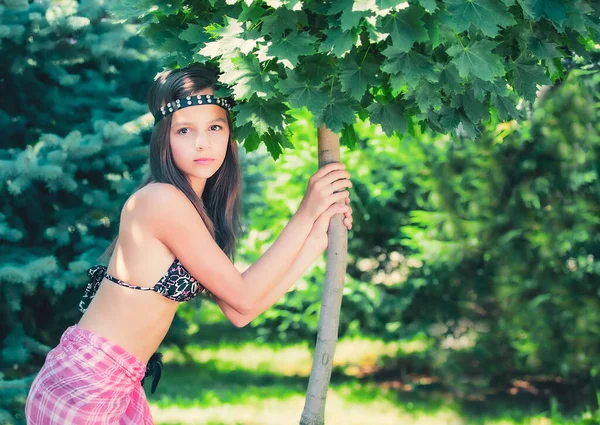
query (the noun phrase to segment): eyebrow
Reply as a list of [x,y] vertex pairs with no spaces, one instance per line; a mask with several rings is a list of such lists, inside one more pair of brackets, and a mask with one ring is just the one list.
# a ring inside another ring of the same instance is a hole
[[[180,122],[176,122],[172,124],[173,126],[186,125],[194,125],[194,123],[182,121]],[[220,118],[217,118],[208,122],[208,124],[211,124],[216,122],[220,122],[227,123],[227,122],[224,118],[218,117]]]

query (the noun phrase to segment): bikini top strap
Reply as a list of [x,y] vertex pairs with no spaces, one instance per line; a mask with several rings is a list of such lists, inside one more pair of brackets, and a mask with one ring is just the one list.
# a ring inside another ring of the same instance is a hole
[[150,290],[151,291],[154,289],[151,287],[144,287],[136,285],[131,285],[123,281],[118,279],[111,275],[105,272],[104,277],[121,286],[127,287],[133,289],[146,291]]
[[104,277],[121,286],[144,291],[150,291],[155,288],[143,287],[129,284],[114,277],[106,273],[107,267],[100,265],[95,265],[88,270],[88,274],[91,278],[86,287],[83,295],[78,307],[80,311],[84,314],[95,295]]

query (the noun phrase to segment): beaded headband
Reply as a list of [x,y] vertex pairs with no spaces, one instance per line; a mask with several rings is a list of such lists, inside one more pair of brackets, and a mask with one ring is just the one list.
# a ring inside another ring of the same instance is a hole
[[154,126],[164,117],[172,113],[177,110],[191,106],[204,105],[217,105],[229,112],[231,111],[232,102],[232,98],[218,98],[213,95],[197,95],[193,96],[188,96],[168,103],[159,110],[154,116],[155,121]]

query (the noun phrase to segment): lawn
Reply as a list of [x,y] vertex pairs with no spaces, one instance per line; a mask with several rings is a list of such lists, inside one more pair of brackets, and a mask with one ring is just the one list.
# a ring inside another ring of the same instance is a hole
[[[253,339],[236,341],[209,338],[204,340],[195,335],[183,350],[174,346],[163,347],[165,366],[156,394],[152,395],[146,390],[156,424],[163,425],[187,424],[228,425],[297,425],[304,405],[304,396],[311,365],[311,354],[308,342],[283,345],[261,343]],[[492,400],[472,401],[459,400],[443,391],[440,385],[431,377],[406,374],[401,379],[393,373],[383,374],[377,372],[392,359],[414,359],[427,348],[427,342],[422,340],[394,342],[357,338],[341,340],[338,344],[334,364],[334,371],[327,401],[326,424],[331,425],[398,425],[563,425],[596,423],[591,419],[585,421],[580,413],[569,418],[552,411],[549,403],[506,394]],[[227,333],[244,332],[231,328]]]

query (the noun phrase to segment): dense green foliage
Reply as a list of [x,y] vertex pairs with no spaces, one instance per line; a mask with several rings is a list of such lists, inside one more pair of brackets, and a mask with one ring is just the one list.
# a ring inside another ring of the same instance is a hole
[[9,102],[4,102],[0,117],[5,142],[0,152],[2,176],[0,187],[2,198],[0,226],[4,248],[1,255],[0,278],[4,287],[0,295],[2,358],[7,364],[24,364],[30,356],[23,327],[48,335],[64,330],[64,324],[73,321],[77,309],[64,309],[65,305],[75,305],[86,269],[93,263],[115,231],[113,220],[118,216],[122,202],[137,185],[145,169],[147,150],[139,133],[149,121],[138,118],[147,110],[144,101],[148,72],[156,68],[156,62],[148,56],[146,43],[130,28],[109,22],[104,8],[94,1],[53,3],[47,2],[11,7],[1,6],[0,13],[6,34],[0,47],[1,56],[12,60],[2,62],[0,90]]
[[86,272],[114,235],[121,205],[139,183],[146,168],[147,150],[142,135],[151,122],[146,116],[145,93],[149,84],[148,76],[157,71],[157,62],[146,41],[135,34],[135,28],[112,23],[101,1],[13,1],[0,3],[0,92],[3,100],[0,112],[0,126],[3,136],[0,152],[0,233],[1,237],[0,274],[0,421],[13,424],[6,409],[21,417],[30,379],[3,385],[3,380],[28,376],[36,372],[49,348],[54,345],[65,328],[79,319],[77,304],[88,278]]
[[[360,149],[343,152],[343,158],[353,174],[354,188],[353,200],[355,224],[349,238],[350,259],[340,327],[342,334],[368,334],[389,339],[411,338],[421,333],[435,339],[437,348],[430,350],[429,366],[444,378],[445,384],[460,390],[474,389],[480,394],[520,376],[559,376],[570,382],[589,382],[590,369],[600,366],[600,294],[597,283],[600,275],[598,228],[600,223],[600,178],[597,165],[600,142],[599,73],[576,73],[564,83],[549,90],[536,104],[531,119],[520,124],[494,121],[475,142],[464,140],[460,144],[447,137],[428,134],[391,138],[367,124],[355,124]],[[266,186],[270,210],[250,214],[256,230],[275,224],[299,202],[304,181],[314,167],[310,160],[317,150],[304,128],[310,128],[307,115],[292,125],[294,150],[275,163],[276,180]],[[268,338],[290,339],[315,335],[324,264],[320,263],[280,305],[254,322]]]
[[597,1],[579,0],[446,0],[413,0],[409,2],[389,0],[343,0],[332,2],[289,0],[216,0],[197,2],[177,0],[158,4],[150,0],[122,0],[113,11],[122,18],[138,17],[143,23],[143,34],[164,53],[163,62],[170,67],[184,66],[194,61],[212,61],[223,71],[221,81],[230,87],[237,102],[238,139],[251,151],[263,142],[276,159],[290,143],[286,127],[294,120],[289,109],[306,107],[312,114],[317,128],[323,123],[334,132],[342,132],[342,143],[352,145],[355,139],[352,128],[357,116],[381,125],[387,135],[419,132],[419,126],[446,133],[456,131],[472,137],[479,133],[479,125],[495,114],[502,120],[517,118],[519,113],[515,106],[521,98],[533,102],[537,86],[560,80],[571,66],[575,54],[589,62],[594,41],[598,39],[600,7]]

